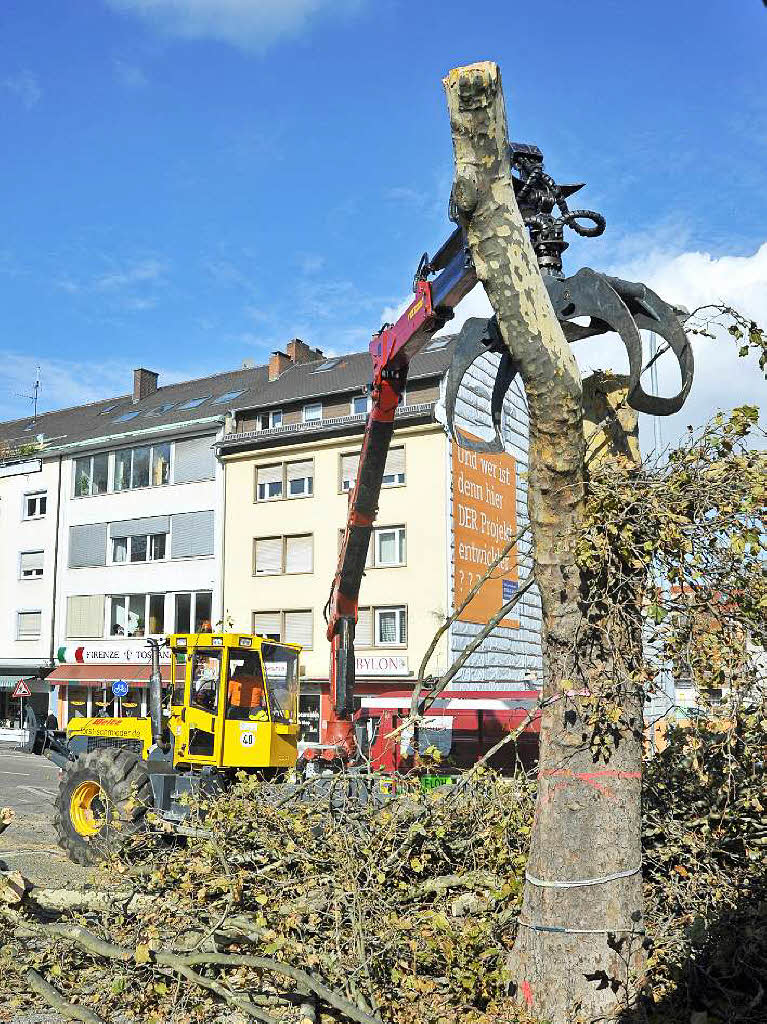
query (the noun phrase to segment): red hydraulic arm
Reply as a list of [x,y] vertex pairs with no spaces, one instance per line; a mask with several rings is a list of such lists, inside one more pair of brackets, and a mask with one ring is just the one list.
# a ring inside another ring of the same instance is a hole
[[[369,344],[373,363],[371,411],[367,419],[355,484],[350,495],[347,522],[326,611],[328,638],[331,644],[330,675],[330,695],[332,707],[323,748],[323,758],[347,761],[354,756],[356,749],[353,725],[355,674],[354,635],[358,612],[358,597],[373,525],[378,509],[378,501],[397,408],[405,386],[410,362],[452,316],[454,307],[477,281],[461,229],[457,229],[430,262],[424,254],[414,284],[415,298],[394,325],[385,325]],[[430,282],[425,278],[438,270],[439,275]]]

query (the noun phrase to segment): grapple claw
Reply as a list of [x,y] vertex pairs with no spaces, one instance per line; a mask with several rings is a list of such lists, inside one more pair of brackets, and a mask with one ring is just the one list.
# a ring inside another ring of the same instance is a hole
[[[504,450],[502,434],[502,414],[504,398],[517,372],[517,367],[504,343],[497,326],[496,318],[487,319],[481,318],[471,318],[466,321],[458,336],[447,378],[445,405],[448,430],[460,447],[479,452],[500,452]],[[491,397],[491,414],[495,437],[489,440],[470,438],[458,428],[455,421],[457,396],[465,373],[477,358],[487,352],[498,352],[502,354]]]

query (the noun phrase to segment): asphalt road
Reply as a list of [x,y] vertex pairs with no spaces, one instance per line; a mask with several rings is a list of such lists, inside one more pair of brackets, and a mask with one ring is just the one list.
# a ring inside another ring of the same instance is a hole
[[87,877],[86,870],[69,862],[57,845],[55,831],[52,824],[53,804],[58,785],[58,768],[45,758],[18,752],[7,746],[0,746],[0,807],[11,807],[15,813],[14,820],[0,836],[0,869],[17,870],[36,884],[51,887],[61,887],[84,881]]

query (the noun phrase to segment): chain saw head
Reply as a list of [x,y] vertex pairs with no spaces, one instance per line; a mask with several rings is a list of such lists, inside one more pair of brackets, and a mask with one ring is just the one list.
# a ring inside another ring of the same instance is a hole
[[[556,315],[569,343],[613,331],[621,337],[629,359],[629,405],[637,411],[655,415],[671,415],[682,407],[692,384],[694,368],[692,349],[682,327],[685,311],[669,304],[644,285],[601,274],[585,267],[571,277],[563,277],[562,255],[569,245],[563,236],[566,227],[587,238],[603,234],[606,222],[602,215],[588,209],[570,210],[567,199],[583,187],[583,183],[560,185],[545,171],[542,151],[534,145],[511,142],[510,153],[515,196]],[[504,398],[519,371],[500,333],[495,317],[467,319],[457,338],[446,386],[446,409],[448,429],[458,445],[478,451],[503,451],[502,416]],[[456,405],[464,374],[478,357],[489,352],[501,354],[491,400],[493,437],[488,441],[469,438],[456,426]],[[663,338],[678,360],[682,386],[676,395],[668,398],[648,394],[640,383],[643,365],[641,330],[651,331]],[[586,325],[574,321],[588,317]]]

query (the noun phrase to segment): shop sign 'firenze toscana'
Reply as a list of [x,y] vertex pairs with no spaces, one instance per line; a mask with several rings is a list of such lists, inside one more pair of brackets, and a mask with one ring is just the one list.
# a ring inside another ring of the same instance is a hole
[[[515,459],[507,453],[478,453],[463,448],[452,442],[452,500],[454,543],[453,578],[454,582],[454,607],[458,607],[516,531],[516,498]],[[484,624],[511,598],[518,586],[516,548],[505,558],[459,617],[460,621]],[[518,620],[507,618],[500,621],[503,626],[518,627]]]
[[[61,664],[151,664],[151,651],[147,645],[122,645],[116,644],[100,644],[68,645],[59,647],[57,653],[57,661]],[[170,662],[170,651],[166,648],[161,648],[160,657],[162,661]]]

